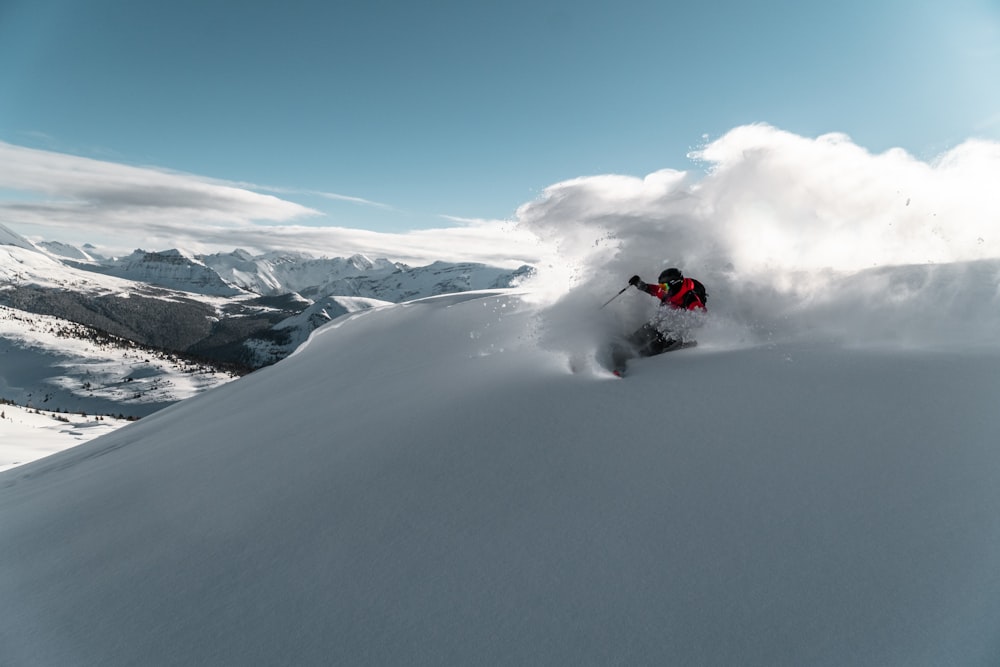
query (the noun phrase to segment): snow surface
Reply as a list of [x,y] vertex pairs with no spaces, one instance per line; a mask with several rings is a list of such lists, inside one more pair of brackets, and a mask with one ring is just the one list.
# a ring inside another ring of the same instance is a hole
[[245,341],[244,345],[261,365],[273,363],[286,357],[304,343],[315,329],[340,315],[378,306],[387,305],[391,302],[362,297],[328,296],[313,302],[300,313],[289,317],[274,326],[275,331],[287,332],[287,340],[280,343],[264,339],[250,339]]
[[138,282],[144,282],[170,289],[195,292],[200,294],[220,296],[236,296],[244,292],[223,280],[220,275],[191,253],[183,250],[175,249],[153,252],[139,249],[127,256],[103,261],[78,264],[79,268]]
[[[619,381],[546,335],[566,315],[511,292],[479,292],[366,310],[335,319],[288,359],[67,451],[0,475],[0,663],[13,665],[356,664],[540,664],[991,665],[1000,658],[1000,449],[1000,412],[996,411],[1000,350],[887,345],[857,347],[784,330],[733,341],[733,326],[705,327],[699,347],[633,363],[631,376]],[[586,316],[596,323],[607,312],[594,308]]]
[[255,257],[244,250],[238,249],[232,252],[208,255],[203,258],[205,263],[230,284],[263,295],[278,295],[293,291],[301,291],[331,282],[337,279],[361,276],[374,273],[388,275],[402,267],[384,258],[373,260],[359,254],[346,258],[318,258],[306,253],[271,252]]
[[[954,159],[923,166],[896,152],[872,157],[833,136],[809,142],[757,127],[738,131],[705,148],[715,170],[695,187],[679,172],[663,171],[641,180],[609,175],[557,184],[518,212],[518,224],[558,250],[520,290],[465,293],[349,313],[318,329],[299,351],[279,363],[189,399],[85,444],[0,474],[0,665],[416,665],[535,664],[541,665],[994,666],[1000,663],[1000,396],[1000,263],[991,231],[997,216],[995,149],[983,151],[978,172],[958,174]],[[634,362],[626,379],[616,379],[594,363],[601,344],[640,325],[656,309],[650,298],[631,289],[601,309],[634,272],[650,281],[664,266],[677,266],[708,285],[710,313],[697,347]]]
[[212,387],[233,380],[234,376],[172,354],[135,346],[126,340],[106,335],[90,338],[94,330],[62,319],[0,306],[0,357],[3,361],[3,372],[0,376],[0,397],[29,407],[57,409],[73,412],[102,412],[128,410],[128,416],[143,416]]
[[[138,347],[110,336],[94,336],[93,330],[62,319],[0,306],[0,399],[29,407],[28,411],[18,411],[6,406],[9,419],[0,419],[0,470],[31,461],[101,435],[129,422],[111,417],[141,417],[213,387],[233,380],[234,376],[166,353]],[[36,410],[48,416],[38,417]]]
[[9,245],[33,251],[37,249],[30,241],[0,223],[0,246]]
[[109,433],[126,424],[128,420],[107,416],[56,412],[0,403],[0,472],[49,455]]
[[59,259],[32,246],[17,243],[15,237],[11,243],[4,244],[4,228],[0,227],[0,290],[9,285],[35,285],[46,288],[67,289],[93,293],[113,293],[125,296],[137,285],[133,281],[97,273],[68,266]]
[[92,256],[85,251],[68,244],[60,242],[43,241],[38,243],[38,247],[58,258],[64,258],[76,260],[91,261],[96,261],[96,258]]

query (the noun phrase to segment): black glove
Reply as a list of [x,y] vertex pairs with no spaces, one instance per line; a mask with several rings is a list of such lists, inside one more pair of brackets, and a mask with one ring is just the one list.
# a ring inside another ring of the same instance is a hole
[[634,275],[628,281],[629,285],[633,286],[637,286],[642,282],[640,276],[636,275]]

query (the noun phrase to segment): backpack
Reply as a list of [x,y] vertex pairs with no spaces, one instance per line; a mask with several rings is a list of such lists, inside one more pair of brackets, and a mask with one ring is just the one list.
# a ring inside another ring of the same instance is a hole
[[708,296],[705,286],[701,282],[696,279],[692,279],[694,286],[694,290],[702,302],[703,304],[707,304],[707,300]]
[[[705,286],[699,281],[692,278],[693,287],[692,291],[698,296],[703,306],[707,304],[708,295]],[[684,302],[684,307],[687,308],[690,304],[692,300],[690,296],[690,291],[685,295]]]

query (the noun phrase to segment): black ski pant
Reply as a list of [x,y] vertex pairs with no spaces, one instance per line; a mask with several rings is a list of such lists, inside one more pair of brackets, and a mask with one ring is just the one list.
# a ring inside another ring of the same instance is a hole
[[679,342],[668,333],[663,333],[651,323],[646,323],[642,327],[620,342],[613,344],[612,349],[612,368],[617,369],[623,368],[628,359],[636,356],[645,357],[658,355],[670,349]]
[[638,356],[653,356],[666,351],[675,345],[678,341],[668,333],[661,332],[660,330],[650,323],[646,323],[638,330],[629,336],[627,340],[629,344],[635,351]]

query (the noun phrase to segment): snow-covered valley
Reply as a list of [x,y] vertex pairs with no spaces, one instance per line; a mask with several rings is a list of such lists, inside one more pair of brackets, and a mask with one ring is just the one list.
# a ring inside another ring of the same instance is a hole
[[55,412],[16,405],[0,403],[0,472],[69,448],[113,431],[131,421],[118,417],[96,414]]

